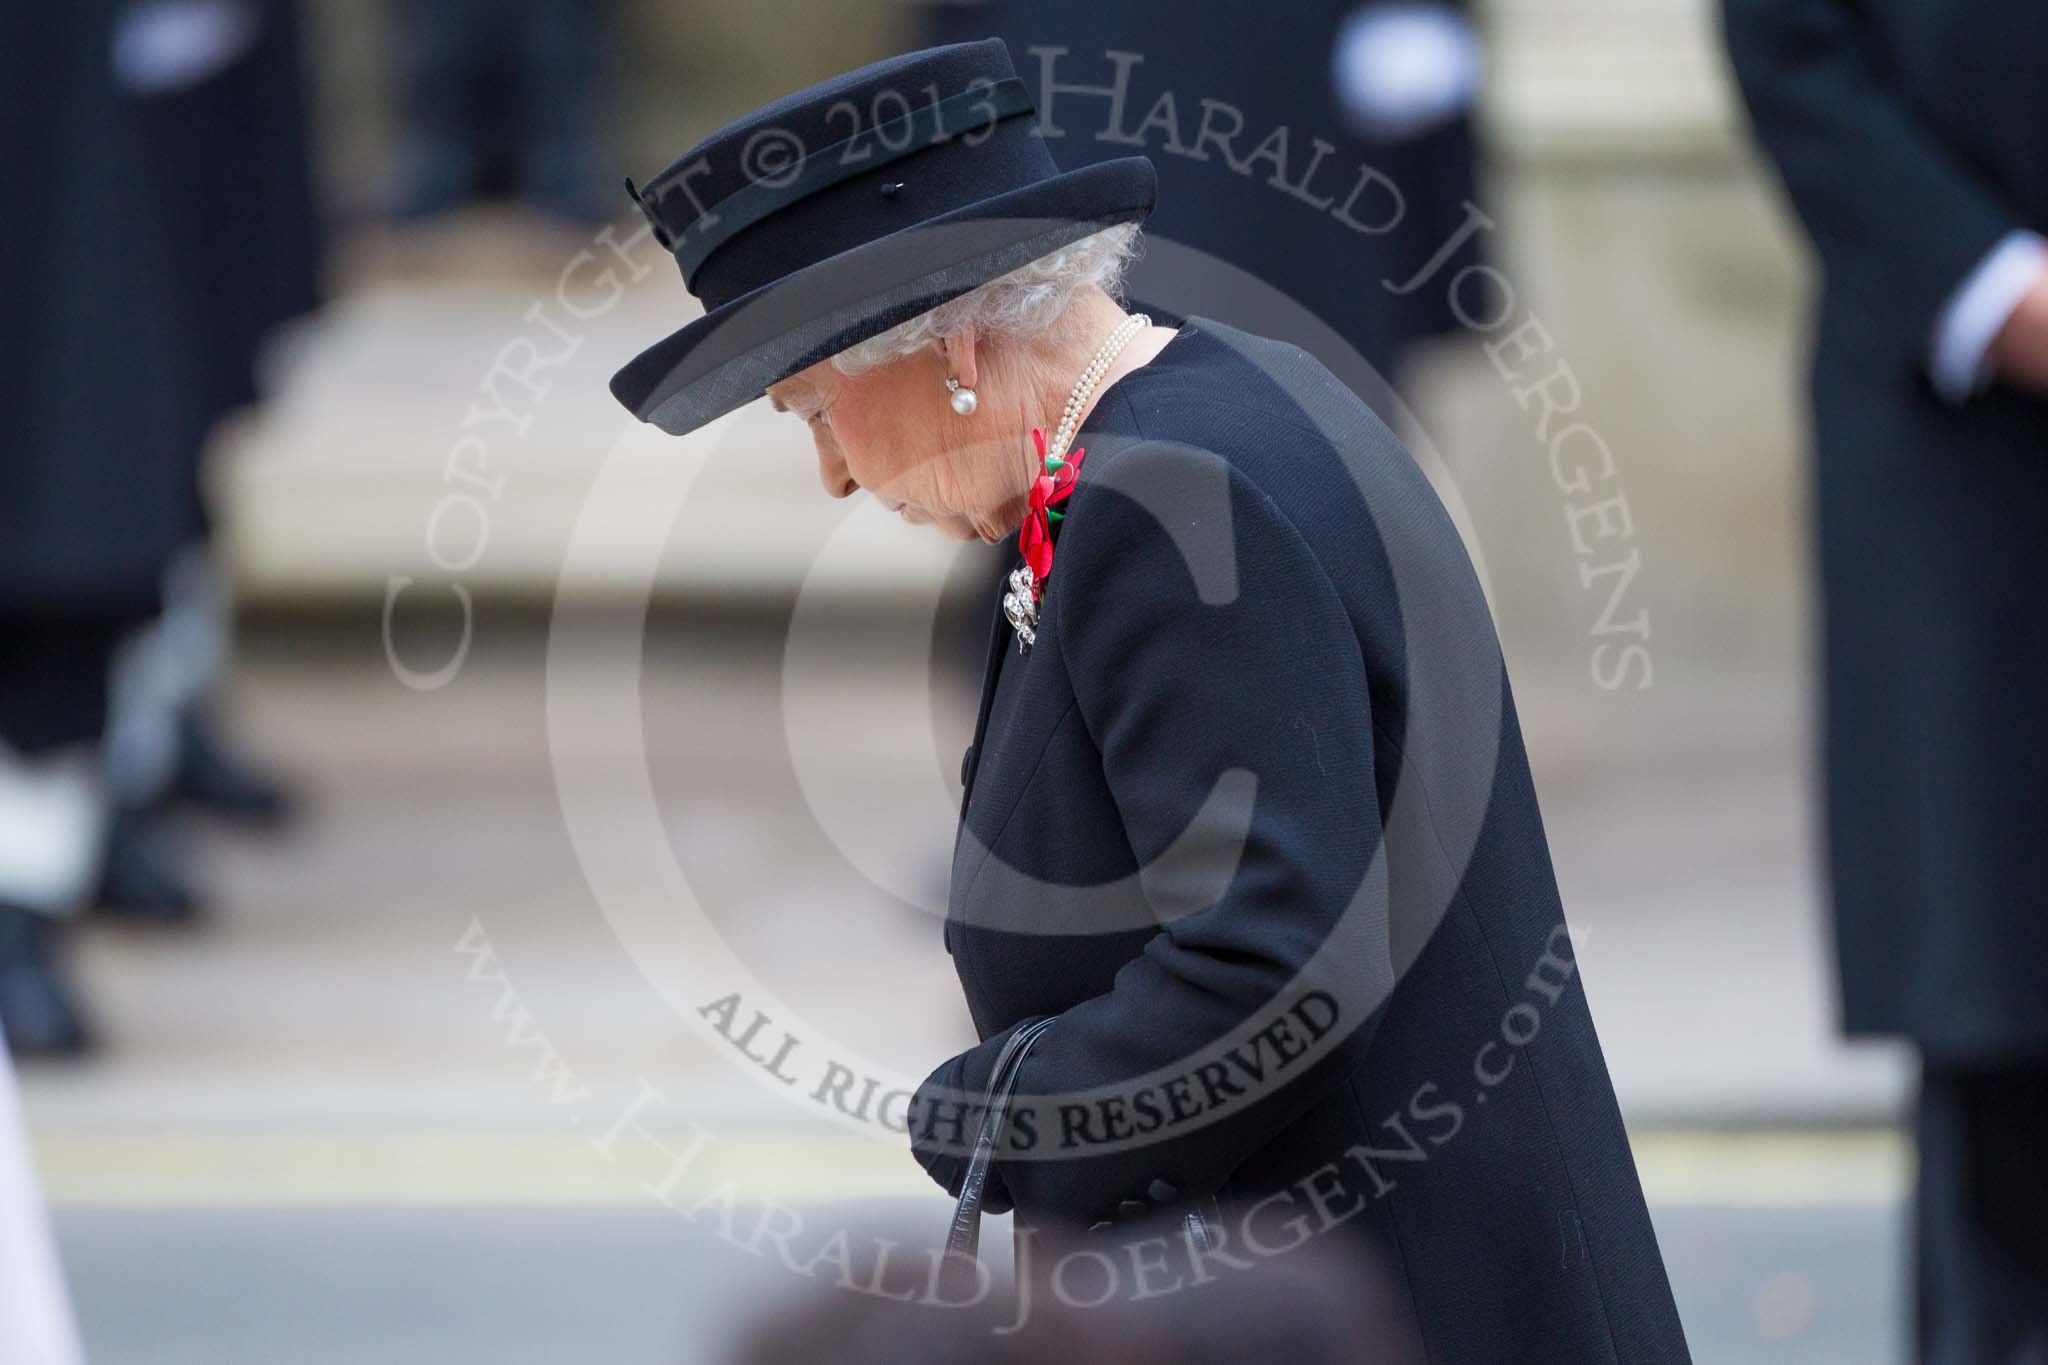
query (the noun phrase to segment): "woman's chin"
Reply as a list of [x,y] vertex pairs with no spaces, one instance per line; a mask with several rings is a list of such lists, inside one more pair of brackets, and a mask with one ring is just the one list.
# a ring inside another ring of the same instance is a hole
[[948,514],[931,514],[916,508],[902,508],[898,513],[906,524],[931,530],[950,540],[963,543],[982,539],[974,525],[966,518]]

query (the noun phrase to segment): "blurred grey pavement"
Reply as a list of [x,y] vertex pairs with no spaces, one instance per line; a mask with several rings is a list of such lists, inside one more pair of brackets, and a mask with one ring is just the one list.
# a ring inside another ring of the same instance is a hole
[[[58,1218],[92,1359],[100,1365],[269,1365],[285,1360],[297,1365],[556,1365],[569,1361],[625,1365],[692,1365],[719,1360],[728,1342],[787,1295],[816,1287],[660,1210],[641,1208],[462,1208],[64,1210]],[[1896,1273],[1897,1219],[1885,1210],[1849,1208],[1791,1212],[1662,1206],[1653,1210],[1696,1360],[1754,1365],[1876,1365],[1898,1359],[1899,1328],[1882,1289]],[[914,1238],[918,1227],[901,1203],[816,1210],[819,1219]]]

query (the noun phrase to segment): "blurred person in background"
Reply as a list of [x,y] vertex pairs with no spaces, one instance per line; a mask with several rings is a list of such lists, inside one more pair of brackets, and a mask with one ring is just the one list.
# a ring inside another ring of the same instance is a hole
[[77,1053],[91,1038],[56,953],[55,921],[95,903],[146,918],[186,918],[196,899],[153,832],[162,806],[176,795],[227,805],[265,792],[226,764],[204,721],[207,697],[226,652],[218,596],[203,590],[206,523],[199,487],[200,453],[221,415],[255,397],[255,347],[275,324],[312,303],[311,218],[290,8],[280,0],[87,0],[75,6],[11,6],[6,15],[5,144],[19,191],[6,214],[0,380],[8,419],[0,448],[0,806],[11,817],[0,821],[0,1018],[16,1053]]
[[[991,625],[943,933],[982,1042],[937,1066],[906,1107],[914,1155],[949,1194],[967,1187],[968,1120],[1001,1080],[1047,1145],[1026,1158],[1010,1143],[977,1193],[1024,1234],[1077,1235],[1168,1214],[1212,1235],[1218,1201],[1290,1206],[1406,1269],[1385,1347],[1452,1360],[1681,1362],[1689,1357],[1568,936],[1492,622],[1458,534],[1414,461],[1364,402],[1303,350],[1197,316],[1172,329],[1127,311],[1114,292],[1158,189],[1151,161],[1135,155],[1061,172],[1003,42],[993,39],[909,53],[783,97],[689,149],[634,196],[706,312],[619,370],[611,390],[636,417],[683,436],[763,395],[807,424],[829,496],[868,491],[907,522],[1002,547],[1014,568]],[[1063,1140],[1052,1097],[1104,1095],[1154,1125]],[[1245,1076],[1199,1100],[1189,1075],[1221,1040],[1243,1039]],[[1506,1057],[1499,1036],[1509,1014],[1540,1021]],[[1181,1081],[1180,1100],[1123,1089]]]
[[[1253,274],[1335,331],[1341,347],[1313,334],[1288,334],[1396,425],[1401,363],[1416,343],[1460,330],[1442,287],[1399,290],[1451,243],[1453,253],[1428,271],[1442,281],[1479,259],[1466,214],[1476,191],[1477,154],[1472,116],[1480,75],[1480,48],[1463,3],[1414,3],[1404,0],[1312,0],[1267,7],[1234,0],[1188,0],[1169,6],[1086,3],[1081,0],[928,0],[926,30],[934,43],[1002,36],[1059,135],[1051,140],[1064,165],[1082,166],[1144,150],[1157,165],[1163,193],[1147,233],[1191,247]],[[1217,298],[1208,315],[1261,332],[1288,325],[1285,318],[1232,314],[1231,305],[1256,308],[1256,300]],[[1386,178],[1346,221],[1331,210],[1350,193],[1362,165]],[[1128,285],[1135,305],[1164,318],[1139,262]],[[1280,164],[1268,156],[1244,165],[1279,127],[1287,131]],[[1118,89],[1122,93],[1121,140],[1106,138]],[[1204,128],[1223,136],[1203,143]]]
[[1844,1028],[1852,1034],[1904,1036],[1920,1050],[1916,1256],[1919,1357],[1939,1365],[2031,1365],[2048,1360],[2048,913],[2039,873],[2042,792],[2048,791],[2048,730],[2040,702],[2048,667],[2048,129],[2048,10],[2030,0],[1724,0],[1725,39],[1756,131],[1812,241],[1822,277],[1810,380],[1823,626],[1826,826]]
[[90,903],[99,880],[109,803],[102,759],[118,645],[160,610],[163,572],[189,535],[191,406],[184,396],[207,382],[199,348],[184,345],[159,306],[166,290],[197,290],[171,249],[165,225],[166,169],[152,157],[111,62],[117,12],[114,0],[82,0],[78,5],[10,5],[0,46],[6,153],[15,188],[0,225],[7,306],[0,314],[4,426],[0,433],[0,729],[0,795],[11,817],[0,822],[0,1019],[16,1054],[75,1052],[89,1035],[55,952],[55,922]]
[[481,197],[509,192],[539,211],[577,222],[602,222],[614,213],[617,180],[605,172],[599,133],[599,90],[613,0],[398,0],[394,10],[398,33],[401,135],[387,197],[388,212],[402,220],[443,214]]
[[181,846],[163,815],[172,804],[184,802],[262,826],[286,815],[289,797],[277,780],[249,766],[223,738],[213,695],[226,674],[232,649],[232,601],[211,554],[212,521],[202,485],[207,439],[226,415],[260,400],[263,348],[278,327],[309,314],[320,301],[321,235],[315,209],[298,16],[292,0],[135,0],[118,10],[111,44],[116,78],[151,157],[176,172],[162,205],[163,230],[185,282],[155,291],[166,325],[198,353],[206,371],[187,397],[190,429],[178,446],[186,465],[182,510],[188,537],[165,567],[159,614],[124,640],[116,658],[107,761],[114,811],[100,901],[108,910],[134,918],[179,921],[200,909]]

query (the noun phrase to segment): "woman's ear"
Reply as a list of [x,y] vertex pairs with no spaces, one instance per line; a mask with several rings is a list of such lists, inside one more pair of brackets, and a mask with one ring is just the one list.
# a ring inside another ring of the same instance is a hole
[[962,387],[972,389],[978,386],[978,374],[976,364],[976,335],[970,327],[957,334],[943,338],[936,343],[947,365],[950,377],[957,379]]

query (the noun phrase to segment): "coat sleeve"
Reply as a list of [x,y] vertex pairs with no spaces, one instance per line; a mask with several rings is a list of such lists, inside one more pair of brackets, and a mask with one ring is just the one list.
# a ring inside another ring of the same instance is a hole
[[1828,290],[1848,306],[1871,342],[1899,364],[1923,368],[1937,320],[1948,298],[2007,233],[2027,225],[1996,189],[1965,165],[1912,106],[1887,69],[1862,0],[1721,0],[1727,50],[1758,139],[1775,165],[1824,265]]
[[[1017,1106],[1029,1112],[1030,1156],[1000,1159],[996,1173],[1015,1205],[1042,1220],[1084,1225],[1218,1192],[1235,1168],[1313,1104],[1335,1092],[1363,1055],[1391,979],[1371,717],[1360,640],[1330,577],[1301,535],[1260,490],[1215,456],[1177,446],[1135,445],[1116,454],[1111,479],[1087,479],[1074,497],[1048,588],[1059,616],[1053,632],[1160,928],[1115,977],[1112,988],[1061,1013],[1019,1070]],[[937,1069],[920,1094],[980,1092],[1008,1029]],[[1278,1026],[1220,1060],[1197,1055],[1270,1003],[1286,1008],[1321,993]],[[939,1182],[957,1193],[961,1164],[926,1148],[917,1154]],[[1306,970],[1327,942],[1343,965]],[[1074,1103],[1074,1092],[1119,1087],[1114,1097]],[[1289,1060],[1285,1054],[1314,1038],[1320,1048]]]

